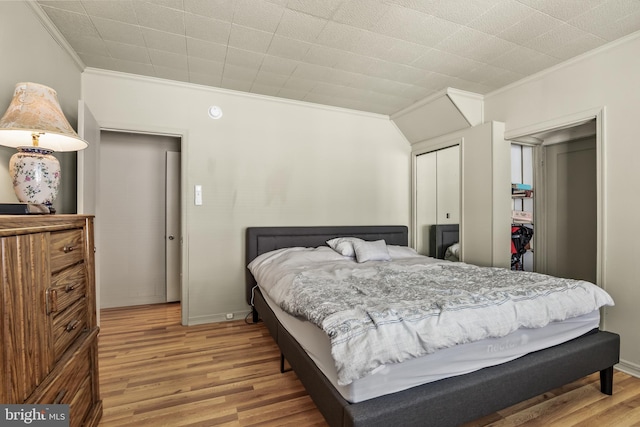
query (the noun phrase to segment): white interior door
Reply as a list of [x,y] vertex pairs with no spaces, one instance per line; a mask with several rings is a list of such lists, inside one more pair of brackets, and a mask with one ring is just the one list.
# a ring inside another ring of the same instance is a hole
[[430,235],[432,225],[441,224],[458,224],[460,219],[460,145],[450,147],[420,154],[415,157],[415,168],[414,172],[415,186],[415,205],[416,251],[427,256],[430,252],[430,246],[432,239]]
[[547,273],[555,276],[587,280],[595,283],[597,278],[597,186],[596,166],[597,161],[595,136],[579,141],[565,142],[544,147],[546,217],[545,246]]
[[437,158],[437,224],[459,224],[460,218],[460,146],[456,145],[436,152]]
[[436,152],[429,152],[417,156],[415,160],[415,218],[416,216],[415,226],[417,231],[416,236],[416,249],[419,254],[429,255],[429,240],[430,226],[437,223],[437,171]]
[[180,153],[176,152],[166,151],[166,182],[165,189],[166,193],[165,216],[166,220],[165,225],[166,280],[166,302],[173,302],[181,300],[181,272],[180,268],[181,264],[180,259],[181,250],[180,221]]
[[78,135],[89,143],[88,148],[77,152],[77,212],[81,214],[90,214],[95,215],[94,222],[94,243],[96,248],[95,267],[95,275],[97,318],[99,324],[100,318],[100,258],[97,251],[100,246],[99,222],[101,218],[98,214],[99,190],[98,186],[100,157],[100,126],[84,101],[80,100],[78,111]]
[[80,137],[87,141],[89,145],[86,149],[77,152],[77,213],[96,215],[98,202],[98,176],[100,145],[100,127],[87,105],[80,99],[78,111],[78,133]]

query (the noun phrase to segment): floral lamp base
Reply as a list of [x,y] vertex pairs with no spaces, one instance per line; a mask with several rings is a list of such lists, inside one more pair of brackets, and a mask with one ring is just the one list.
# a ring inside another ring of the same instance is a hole
[[11,157],[9,167],[16,195],[21,202],[37,204],[45,204],[50,208],[58,193],[58,187],[60,180],[60,166],[58,160],[51,154],[52,150],[36,147],[19,147],[17,152]]

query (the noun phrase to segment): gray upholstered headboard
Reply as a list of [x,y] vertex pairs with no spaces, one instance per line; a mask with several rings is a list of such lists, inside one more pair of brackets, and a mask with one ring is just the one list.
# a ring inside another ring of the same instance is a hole
[[[256,256],[274,250],[289,247],[314,247],[326,245],[326,241],[335,237],[350,236],[370,241],[384,239],[387,244],[407,246],[408,242],[408,228],[404,226],[314,226],[310,227],[249,227],[246,231],[246,262],[247,266]],[[246,274],[246,294],[247,302],[251,304],[251,291],[256,283],[251,273],[247,269]]]

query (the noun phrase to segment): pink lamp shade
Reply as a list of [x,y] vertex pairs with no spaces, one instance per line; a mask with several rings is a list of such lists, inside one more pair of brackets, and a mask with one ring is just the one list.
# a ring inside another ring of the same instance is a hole
[[28,82],[16,84],[13,98],[4,115],[0,120],[0,145],[17,148],[18,152],[10,159],[10,170],[16,195],[21,202],[51,205],[57,195],[60,178],[60,168],[58,160],[50,153],[54,151],[77,151],[85,148],[89,145],[77,135],[65,117],[60,107],[55,90],[43,85]]

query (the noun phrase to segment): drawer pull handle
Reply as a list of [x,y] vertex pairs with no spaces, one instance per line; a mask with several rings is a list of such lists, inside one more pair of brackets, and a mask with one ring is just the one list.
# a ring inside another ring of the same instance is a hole
[[68,253],[73,251],[75,250],[75,246],[69,245],[65,245],[63,249],[64,253]]
[[76,287],[76,284],[68,284],[70,285],[66,285],[65,290],[66,294],[67,293],[74,291]]
[[64,389],[59,392],[58,393],[55,398],[53,404],[60,404],[60,403],[64,397],[67,391],[68,390]]
[[67,332],[70,332],[76,329],[80,323],[80,321],[78,320],[73,320],[65,328]]

